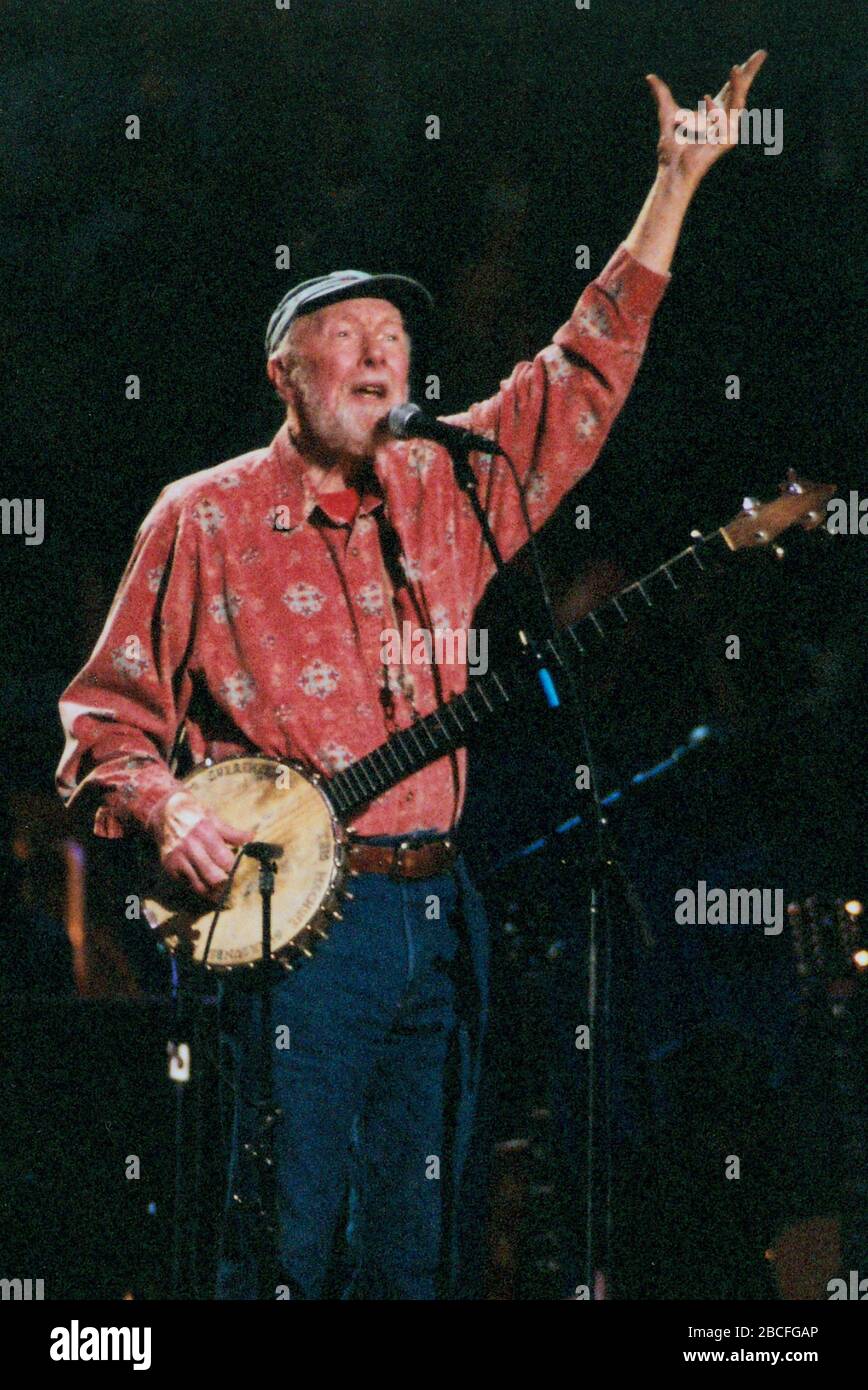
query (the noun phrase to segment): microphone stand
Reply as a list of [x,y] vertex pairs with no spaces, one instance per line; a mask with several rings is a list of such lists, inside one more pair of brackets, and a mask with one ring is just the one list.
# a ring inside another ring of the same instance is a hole
[[[615,852],[613,838],[596,792],[593,797],[595,811],[596,855],[589,874],[587,1016],[592,1043],[588,1061],[588,1089],[586,1135],[585,1281],[589,1299],[605,1299],[605,1267],[610,1256],[612,1233],[612,1165],[610,1115],[612,930],[609,888],[618,883],[646,946],[650,943],[646,919],[636,888]],[[463,442],[452,435],[445,446],[450,455],[458,487],[467,495],[495,565],[496,573],[513,593],[517,587],[509,575],[478,494],[478,481],[469,464],[469,454],[479,448],[470,436]],[[605,1056],[600,1116],[606,1144],[604,1200],[605,1234],[603,1260],[598,1260],[597,1169],[597,1067],[595,1056],[599,1046],[595,1031],[599,1005],[601,1032],[599,1047]],[[560,708],[562,702],[541,650],[520,615],[517,636],[521,655],[531,663],[550,709]],[[592,768],[588,768],[595,788],[596,780]],[[586,746],[586,755],[590,761],[590,749]]]
[[260,842],[244,845],[243,854],[256,859],[259,864],[259,891],[261,902],[261,937],[262,943],[260,997],[260,1019],[259,1096],[255,1107],[259,1112],[259,1134],[255,1143],[244,1144],[244,1152],[257,1163],[259,1175],[259,1203],[257,1213],[260,1223],[259,1299],[273,1300],[279,1275],[277,1193],[274,1153],[274,1129],[283,1112],[275,1105],[273,1074],[273,1037],[272,1026],[274,973],[271,956],[271,900],[274,890],[278,859],[283,853],[281,846]]
[[[475,450],[476,445],[469,441],[465,447],[451,440],[448,450],[452,461],[457,484],[468,497],[495,565],[496,572],[511,591],[516,588],[511,576],[506,572],[506,566],[478,495],[478,482],[469,463],[469,453]],[[522,618],[516,632],[520,651],[525,661],[532,663],[549,708],[558,708],[561,702],[553,678],[545,662],[540,646],[532,637]]]

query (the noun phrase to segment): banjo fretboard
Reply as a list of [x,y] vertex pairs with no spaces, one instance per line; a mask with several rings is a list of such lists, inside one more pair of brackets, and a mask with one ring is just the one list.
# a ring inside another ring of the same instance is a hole
[[[527,670],[516,667],[505,674],[490,673],[473,679],[466,690],[390,736],[388,740],[329,779],[329,790],[339,812],[346,818],[430,763],[462,746],[474,729],[508,706],[527,682]],[[726,555],[733,553],[721,529],[701,538],[642,578],[633,582],[544,644],[545,656],[564,669],[603,651],[613,637],[630,623],[709,573],[716,552]]]

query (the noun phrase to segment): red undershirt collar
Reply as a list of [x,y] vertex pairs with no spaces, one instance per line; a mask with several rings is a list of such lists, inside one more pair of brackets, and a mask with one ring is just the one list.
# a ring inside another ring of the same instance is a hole
[[368,511],[383,500],[368,492],[362,498],[354,487],[320,494],[317,500],[317,506],[332,523],[339,525],[352,525],[360,508]]

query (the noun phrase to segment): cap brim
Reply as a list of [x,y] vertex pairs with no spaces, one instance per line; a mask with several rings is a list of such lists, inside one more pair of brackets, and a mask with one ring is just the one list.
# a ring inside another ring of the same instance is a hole
[[407,327],[422,325],[429,318],[434,302],[429,291],[417,281],[405,276],[384,274],[371,277],[367,280],[326,292],[310,301],[297,313],[296,317],[301,317],[331,304],[351,299],[368,297],[385,299],[396,305],[401,312]]

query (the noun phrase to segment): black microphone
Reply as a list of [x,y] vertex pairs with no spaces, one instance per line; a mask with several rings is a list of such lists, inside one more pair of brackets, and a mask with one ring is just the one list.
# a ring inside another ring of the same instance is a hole
[[448,424],[427,414],[415,403],[407,402],[389,410],[386,424],[390,433],[400,439],[422,438],[431,440],[444,446],[450,450],[454,449],[461,453],[476,451],[492,454],[499,454],[503,452],[496,443],[461,427]]
[[266,863],[271,860],[280,858],[283,854],[283,849],[280,845],[263,842],[251,842],[242,847],[242,853],[247,856],[256,859],[261,863]]

